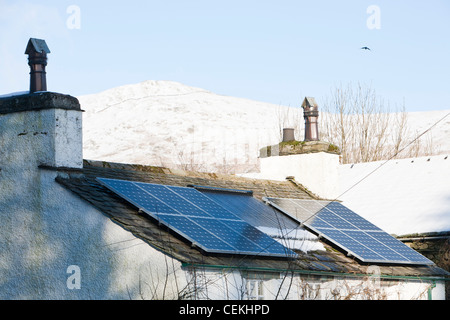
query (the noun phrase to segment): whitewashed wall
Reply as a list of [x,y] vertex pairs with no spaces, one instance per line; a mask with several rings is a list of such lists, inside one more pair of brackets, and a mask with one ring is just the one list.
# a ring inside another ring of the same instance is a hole
[[[0,262],[0,299],[126,299],[177,298],[178,289],[187,286],[184,272],[180,271],[180,263],[169,258],[126,231],[83,200],[64,188],[55,181],[57,172],[37,167],[40,165],[82,167],[81,140],[81,111],[48,109],[47,110],[12,113],[0,116]],[[168,284],[160,291],[162,278]]]
[[[426,300],[430,298],[434,300],[445,300],[445,287],[442,281],[433,282],[429,280],[406,279],[381,279],[375,274],[365,277],[335,277],[315,275],[295,274],[287,274],[280,273],[276,276],[272,273],[268,276],[261,273],[242,273],[238,271],[222,270],[222,271],[198,269],[194,273],[197,277],[197,292],[193,298],[200,299],[247,299],[256,298],[268,300],[280,299],[299,300]],[[258,282],[257,286],[262,286],[262,290],[251,292],[251,282]]]
[[[3,188],[0,192],[2,201],[0,232],[1,243],[0,258],[0,299],[150,299],[155,298],[176,299],[179,290],[186,286],[186,276],[180,269],[180,263],[153,249],[147,244],[119,226],[83,200],[72,194],[54,181],[56,173],[52,171],[40,170],[36,174],[33,185],[33,189],[16,180],[14,194],[4,197]],[[161,284],[167,281],[167,287],[163,290]]]
[[260,159],[260,174],[257,176],[262,179],[280,180],[281,181],[285,180],[287,176],[294,176],[296,180],[316,195],[326,199],[335,199],[339,194],[339,177],[338,173],[339,161],[339,156],[337,155],[324,152],[312,153],[294,155],[276,156],[268,157]]

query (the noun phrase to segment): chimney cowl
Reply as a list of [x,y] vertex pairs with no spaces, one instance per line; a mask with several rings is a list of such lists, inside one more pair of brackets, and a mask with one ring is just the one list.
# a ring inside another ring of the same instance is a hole
[[28,54],[28,64],[30,67],[30,93],[38,91],[47,91],[46,74],[45,68],[47,64],[47,53],[51,53],[45,41],[41,39],[30,38],[25,51],[25,54]]
[[318,124],[318,115],[319,117],[318,105],[313,97],[305,97],[305,98],[302,104],[302,107],[304,111],[305,127],[305,141],[319,141]]
[[312,109],[316,110],[318,109],[318,105],[314,97],[305,97],[303,102],[302,104],[302,108],[307,109],[314,110]]

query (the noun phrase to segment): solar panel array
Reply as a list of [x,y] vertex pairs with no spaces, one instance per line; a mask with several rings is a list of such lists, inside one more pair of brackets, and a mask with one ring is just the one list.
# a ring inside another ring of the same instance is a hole
[[206,195],[193,188],[162,185],[113,179],[97,178],[102,184],[146,213],[194,244],[207,252],[280,257],[292,257],[296,254],[246,222],[225,206],[219,204]]
[[433,262],[371,223],[340,203],[333,201],[303,200],[297,199],[275,198],[264,198],[269,204],[297,220],[306,227],[335,244],[357,258],[364,262],[387,263],[414,264],[433,264]]

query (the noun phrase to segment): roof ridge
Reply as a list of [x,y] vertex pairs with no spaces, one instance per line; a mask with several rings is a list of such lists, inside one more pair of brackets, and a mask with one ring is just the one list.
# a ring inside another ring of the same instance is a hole
[[[147,165],[122,163],[97,160],[91,160],[83,159],[83,167],[92,167],[113,169],[126,170],[147,173],[155,173],[188,177],[197,178],[201,178],[213,180],[221,180],[244,181],[261,184],[265,184],[269,183],[274,184],[285,184],[289,183],[288,178],[286,181],[282,181],[266,179],[259,179],[230,174],[195,171],[191,171],[160,166]],[[296,183],[291,185],[294,185],[306,193],[305,187],[298,183]]]

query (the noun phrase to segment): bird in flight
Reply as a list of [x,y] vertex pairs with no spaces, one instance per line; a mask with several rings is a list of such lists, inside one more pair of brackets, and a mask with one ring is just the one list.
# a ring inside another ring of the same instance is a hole
[[366,46],[360,48],[364,50],[370,50],[368,51],[372,50]]

